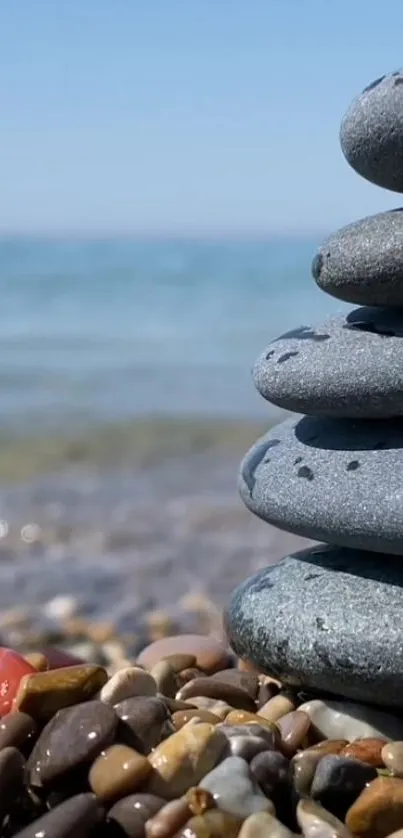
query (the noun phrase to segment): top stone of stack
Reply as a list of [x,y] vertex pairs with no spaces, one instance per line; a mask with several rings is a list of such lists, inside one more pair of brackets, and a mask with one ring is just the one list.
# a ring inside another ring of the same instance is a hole
[[340,133],[340,139],[342,150],[348,162],[356,172],[372,183],[396,192],[403,193],[403,71],[397,71],[379,78],[366,87],[362,93],[353,101],[342,122]]

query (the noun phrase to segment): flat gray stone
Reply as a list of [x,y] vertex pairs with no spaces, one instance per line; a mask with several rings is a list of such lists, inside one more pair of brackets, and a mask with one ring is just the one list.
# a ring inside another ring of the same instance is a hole
[[342,121],[340,133],[341,147],[347,161],[355,171],[371,182],[396,192],[403,192],[403,72],[397,71],[377,79],[366,87],[362,93],[353,101]]
[[319,249],[312,263],[312,274],[318,286],[327,293],[344,301],[371,306],[403,306],[403,209],[397,209],[367,217],[344,227],[330,236]]
[[259,670],[276,675],[286,684],[324,691],[355,700],[403,708],[403,567],[394,557],[320,545],[285,558],[277,565],[268,567],[246,581],[235,591],[225,614],[225,626],[231,645],[238,655],[253,662]]
[[354,548],[403,555],[403,423],[401,419],[361,421],[307,417],[299,418],[294,417],[275,427],[254,445],[242,462],[239,483],[241,495],[246,505],[258,516],[281,529],[312,539]]
[[303,327],[291,331],[271,342],[254,367],[254,380],[258,390],[269,401],[284,409],[300,413],[338,417],[384,418],[403,415],[403,312],[389,309],[361,308],[348,314],[331,318],[318,327]]

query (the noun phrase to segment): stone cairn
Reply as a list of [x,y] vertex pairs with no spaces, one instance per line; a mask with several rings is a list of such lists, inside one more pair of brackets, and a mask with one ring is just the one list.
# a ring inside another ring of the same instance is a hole
[[[262,396],[279,407],[301,414],[274,428],[253,446],[241,465],[240,490],[244,502],[255,514],[279,528],[323,543],[288,557],[251,578],[235,591],[225,616],[228,637],[237,654],[263,671],[314,696],[327,695],[403,710],[403,398],[403,209],[394,209],[353,223],[330,236],[315,256],[311,270],[318,286],[333,297],[362,306],[313,328],[303,325],[273,341],[256,363],[253,378]],[[342,122],[340,136],[342,150],[349,164],[368,181],[395,192],[403,192],[403,73],[395,72],[374,81],[353,101]]]

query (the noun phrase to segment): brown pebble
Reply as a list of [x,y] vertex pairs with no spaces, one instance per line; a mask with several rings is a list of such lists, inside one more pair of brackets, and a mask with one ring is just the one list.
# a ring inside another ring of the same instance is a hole
[[222,670],[212,676],[213,680],[217,680],[223,682],[234,685],[246,691],[254,701],[256,700],[260,685],[258,676],[256,674],[244,672],[233,668],[231,669]]
[[163,660],[169,663],[170,667],[173,669],[176,674],[180,673],[187,669],[196,667],[197,657],[193,654],[179,653],[164,656]]
[[308,749],[298,753],[293,759],[291,765],[292,765],[293,779],[294,786],[297,792],[301,796],[309,796],[313,780],[317,766],[323,755],[313,750]]
[[289,713],[279,718],[276,724],[280,732],[281,740],[281,751],[290,758],[295,754],[297,750],[302,744],[310,728],[310,719],[304,712],[296,710]]
[[218,716],[223,721],[232,710],[232,709],[225,701],[217,700],[203,696],[196,696],[191,699],[192,706],[201,709],[206,709]]
[[145,824],[145,831],[147,838],[170,838],[176,834],[188,821],[192,814],[188,801],[185,796],[178,799],[173,800],[165,804],[154,817]]
[[110,801],[119,797],[126,796],[136,791],[140,785],[147,777],[151,771],[151,766],[147,758],[126,745],[116,744],[110,747],[100,754],[91,767],[89,774],[89,782],[90,786],[98,798],[104,801]]
[[157,692],[172,698],[176,695],[178,688],[178,681],[175,671],[166,660],[162,660],[153,666],[150,672],[156,684]]
[[178,691],[183,686],[190,681],[194,680],[195,678],[204,677],[204,673],[200,669],[194,668],[189,668],[184,670],[176,675],[177,685]]
[[270,721],[275,722],[283,716],[295,710],[296,710],[296,702],[290,697],[281,693],[273,697],[261,707],[259,709],[259,715]]
[[348,811],[345,820],[346,825],[353,834],[365,838],[384,838],[399,829],[403,828],[403,780],[395,777],[379,777],[374,780],[364,789]]
[[212,809],[205,812],[203,815],[195,816],[186,823],[183,829],[178,832],[176,838],[237,838],[242,825],[242,819],[218,809]]
[[28,663],[32,666],[39,672],[45,671],[49,669],[49,661],[43,653],[39,652],[32,652],[24,655],[24,656]]
[[112,806],[108,813],[107,820],[107,824],[116,823],[123,830],[123,834],[129,838],[144,838],[145,834],[145,823],[155,815],[166,803],[165,799],[141,792],[130,795],[120,800]]
[[344,739],[326,739],[318,742],[311,746],[308,750],[311,752],[319,752],[321,757],[327,755],[337,755],[341,753],[349,744],[348,740]]
[[297,819],[302,831],[304,838],[352,838],[351,834],[343,823],[336,817],[315,801],[307,799],[299,800],[297,807]]
[[233,710],[225,717],[225,724],[236,725],[254,723],[266,728],[275,732],[278,737],[278,740],[280,744],[280,734],[278,729],[274,722],[272,722],[263,717],[258,714],[248,712],[239,710]]
[[269,812],[262,811],[256,812],[248,817],[244,822],[239,834],[239,838],[294,838],[293,833]]
[[221,719],[209,711],[201,709],[194,709],[190,710],[178,711],[172,715],[172,722],[176,730],[180,730],[191,718],[197,718],[201,721],[213,724],[221,723]]
[[227,668],[230,664],[231,659],[230,654],[224,646],[212,637],[200,635],[189,634],[167,637],[156,641],[143,649],[138,658],[138,663],[150,669],[160,660],[174,654],[186,654],[193,655],[196,659],[196,665],[206,673],[211,674],[221,669]]
[[148,758],[154,770],[148,781],[147,788],[153,793],[169,799],[180,796],[192,786],[198,785],[200,780],[215,766],[226,747],[227,740],[223,733],[211,724],[203,723],[192,724],[192,720],[184,727],[175,733],[155,748]]
[[138,696],[120,702],[114,706],[114,710],[121,721],[119,728],[119,739],[135,749],[147,754],[164,739],[175,731],[166,705],[159,697],[142,697]]
[[195,709],[195,704],[192,702],[186,702],[177,700],[166,696],[161,693],[157,693],[157,697],[164,702],[168,710],[172,713],[183,710],[188,710]]
[[19,712],[12,712],[4,716],[0,720],[0,750],[8,746],[13,746],[17,748],[23,748],[25,744],[33,741],[36,733],[37,727],[33,719],[27,714]]
[[354,758],[377,768],[383,767],[382,749],[387,744],[386,740],[378,738],[364,738],[355,740],[347,745],[340,753],[341,756]]
[[91,664],[82,664],[74,666],[26,675],[21,680],[18,691],[13,703],[13,710],[24,712],[36,719],[42,721],[46,721],[53,717],[58,710],[89,700],[99,691],[108,679],[107,673],[102,667]]
[[403,777],[403,741],[395,741],[384,744],[381,753],[382,760],[385,766],[397,777]]
[[213,795],[208,791],[199,787],[193,787],[185,794],[191,811],[194,815],[201,815],[207,810],[215,807],[215,803]]
[[181,700],[191,700],[193,696],[203,696],[223,701],[234,708],[253,712],[256,708],[255,702],[245,690],[234,684],[219,681],[212,678],[205,677],[194,679],[183,686],[176,697]]

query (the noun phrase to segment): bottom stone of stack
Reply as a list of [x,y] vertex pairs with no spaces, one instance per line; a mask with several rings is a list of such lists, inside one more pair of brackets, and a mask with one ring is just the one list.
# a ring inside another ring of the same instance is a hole
[[225,614],[226,630],[232,647],[240,657],[253,663],[258,670],[274,675],[290,686],[329,693],[364,702],[403,709],[403,565],[396,556],[353,550],[341,547],[321,545],[285,557],[278,565],[268,567],[246,581],[235,591]]

